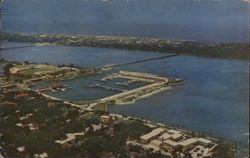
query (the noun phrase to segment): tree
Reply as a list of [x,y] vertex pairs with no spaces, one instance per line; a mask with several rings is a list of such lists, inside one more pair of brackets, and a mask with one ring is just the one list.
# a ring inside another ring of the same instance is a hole
[[11,69],[14,65],[10,63],[9,63],[5,65],[4,68],[4,74],[6,78],[10,78],[11,73],[10,72],[10,67]]
[[24,61],[24,64],[28,65],[29,63],[30,65],[29,61]]
[[5,58],[2,58],[1,57],[0,62],[4,62],[5,60]]
[[90,158],[91,157],[98,157],[99,154],[103,152],[111,152],[113,148],[113,146],[110,140],[106,138],[97,136],[94,136],[90,137],[81,145],[83,150],[87,152]]

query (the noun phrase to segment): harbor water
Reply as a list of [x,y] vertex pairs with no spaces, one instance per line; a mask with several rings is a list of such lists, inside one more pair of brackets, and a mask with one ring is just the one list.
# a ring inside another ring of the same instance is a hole
[[[139,100],[132,104],[126,105],[114,105],[107,107],[110,112],[145,118],[155,121],[180,125],[188,129],[210,133],[214,135],[219,136],[246,143],[248,142],[249,109],[248,102],[249,91],[248,82],[248,61],[241,60],[208,58],[181,55],[176,57],[117,67],[111,71],[116,72],[120,70],[136,71],[180,78],[185,80],[184,84],[156,94],[152,96]],[[2,51],[2,56],[8,60],[19,61],[27,61],[39,63],[62,64],[68,64],[72,63],[77,66],[88,68],[97,67],[110,64],[114,64],[160,56],[165,54],[154,52],[146,52],[122,50],[98,48],[81,47],[49,46],[38,46],[26,48],[8,50]],[[63,99],[72,100],[91,100],[113,94],[114,92],[103,89],[98,89],[88,90],[82,85],[92,83],[97,78],[99,79],[106,74],[98,74],[93,76],[65,81],[63,83],[72,87],[72,89],[54,94]],[[24,45],[19,43],[3,43],[3,45],[13,46]],[[51,83],[39,83],[41,87],[45,87]],[[110,86],[115,84],[111,82]]]

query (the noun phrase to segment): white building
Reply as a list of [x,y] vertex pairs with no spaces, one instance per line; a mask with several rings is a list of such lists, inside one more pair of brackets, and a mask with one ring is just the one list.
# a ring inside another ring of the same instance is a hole
[[157,128],[155,129],[149,133],[144,135],[140,137],[141,142],[145,144],[146,143],[158,137],[167,130],[163,128]]

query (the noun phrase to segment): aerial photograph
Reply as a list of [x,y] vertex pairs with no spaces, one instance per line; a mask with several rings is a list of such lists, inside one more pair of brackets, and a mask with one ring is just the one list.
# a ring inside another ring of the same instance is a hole
[[250,26],[249,22],[250,0],[245,0],[0,0],[0,158],[249,158],[249,76]]

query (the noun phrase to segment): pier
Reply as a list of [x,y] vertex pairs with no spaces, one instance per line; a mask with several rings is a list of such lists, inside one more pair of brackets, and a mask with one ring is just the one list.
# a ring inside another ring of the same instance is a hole
[[103,86],[97,83],[93,84],[87,85],[83,85],[83,87],[88,88],[98,88],[108,90],[122,92],[128,91],[124,89],[110,87],[106,86]]
[[[114,73],[112,77],[111,75],[110,78],[125,78],[130,80],[127,82],[133,83],[139,81],[147,82],[150,83],[146,85],[135,89],[129,90],[124,90],[120,93],[116,94],[106,97],[96,100],[97,101],[88,105],[88,109],[91,109],[97,105],[101,103],[111,103],[116,102],[114,103],[127,101],[130,102],[136,100],[144,96],[159,92],[164,88],[165,89],[168,85],[169,80],[167,78],[152,74],[135,72],[125,71],[119,71],[119,73]],[[97,83],[95,84],[89,85],[85,85],[85,87],[90,87],[90,88],[94,87],[112,90],[116,90],[118,89],[113,89],[110,87],[101,86],[101,85]]]

